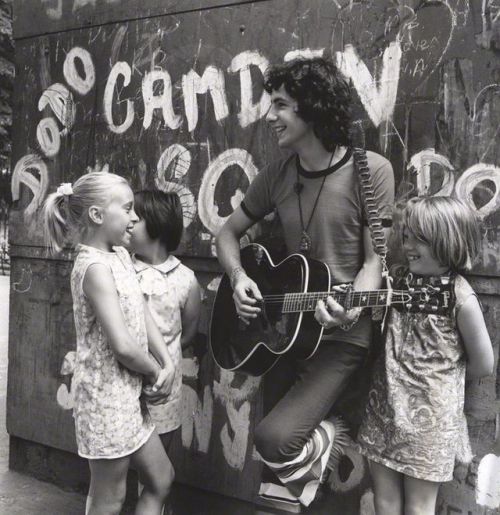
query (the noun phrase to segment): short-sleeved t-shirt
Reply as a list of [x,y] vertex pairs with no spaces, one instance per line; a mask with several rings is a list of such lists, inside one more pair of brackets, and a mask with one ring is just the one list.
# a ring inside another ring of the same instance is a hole
[[[256,221],[276,210],[282,224],[286,246],[289,253],[299,252],[302,229],[296,183],[301,182],[300,192],[303,220],[312,244],[309,256],[328,264],[332,277],[332,284],[348,283],[354,280],[364,261],[363,228],[367,224],[358,178],[354,168],[353,159],[349,151],[339,163],[323,171],[311,172],[302,170],[297,154],[272,163],[264,168],[252,182],[241,205],[246,215]],[[382,220],[390,219],[394,202],[394,179],[391,163],[381,155],[368,151],[367,156],[372,178],[374,193]],[[344,341],[367,347],[370,339],[370,322],[368,316],[362,316],[357,324],[349,331],[336,330],[326,338]],[[311,221],[310,216],[319,191],[322,187]]]

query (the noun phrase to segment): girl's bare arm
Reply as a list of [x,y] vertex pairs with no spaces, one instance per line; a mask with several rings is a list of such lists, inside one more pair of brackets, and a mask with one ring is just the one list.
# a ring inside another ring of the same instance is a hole
[[478,378],[493,374],[494,358],[492,346],[478,299],[474,295],[470,295],[459,310],[457,317],[458,328],[463,340],[466,349],[467,359],[467,376],[473,378]]
[[97,263],[89,266],[86,272],[83,282],[83,291],[89,300],[108,339],[110,346],[118,361],[131,370],[145,375],[151,383],[155,383],[161,367],[145,352],[139,346],[129,333],[120,305],[115,281],[109,268],[101,264]]

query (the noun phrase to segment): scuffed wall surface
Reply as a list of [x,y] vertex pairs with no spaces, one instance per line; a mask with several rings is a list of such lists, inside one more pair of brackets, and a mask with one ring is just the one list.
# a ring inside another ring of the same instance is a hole
[[[499,277],[500,109],[500,3],[496,0],[446,0],[427,2],[412,0],[273,0],[246,2],[186,0],[180,13],[177,2],[109,0],[20,0],[15,7],[16,39],[16,74],[12,195],[16,202],[11,220],[12,276],[11,318],[8,422],[11,435],[74,451],[71,405],[71,376],[74,341],[68,285],[69,255],[57,260],[49,259],[42,244],[39,207],[48,193],[60,183],[72,181],[90,169],[104,169],[126,175],[135,187],[156,187],[180,192],[185,212],[185,234],[179,254],[195,269],[204,289],[203,328],[193,353],[185,358],[186,420],[175,456],[181,480],[250,500],[259,481],[259,464],[253,456],[252,431],[259,416],[258,381],[216,370],[206,350],[206,333],[211,305],[220,274],[214,252],[214,235],[241,199],[250,181],[265,163],[281,155],[263,118],[269,102],[259,83],[266,65],[301,54],[331,56],[353,83],[357,101],[354,120],[364,134],[367,146],[388,156],[394,167],[400,200],[413,193],[460,196],[480,213],[485,228],[484,247],[473,279],[487,309],[487,320],[498,356]],[[499,412],[500,383],[497,375],[468,385],[467,410],[476,459],[468,469],[458,469],[456,480],[444,488],[438,506],[439,513],[487,513],[486,502],[476,491],[494,487],[478,480],[499,435],[494,415]],[[362,461],[353,455],[330,481],[334,494],[329,504],[344,513],[370,513],[371,501],[367,472]],[[36,12],[38,25],[30,22]]]

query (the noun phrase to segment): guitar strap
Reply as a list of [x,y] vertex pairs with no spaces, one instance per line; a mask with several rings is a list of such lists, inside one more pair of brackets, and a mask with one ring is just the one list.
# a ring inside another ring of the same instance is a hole
[[353,157],[354,163],[360,182],[360,190],[365,209],[365,212],[373,246],[374,252],[380,256],[383,269],[382,273],[383,277],[388,278],[389,274],[387,263],[387,245],[379,210],[375,195],[372,178],[365,149],[356,146],[353,150]]
[[[360,147],[353,147],[353,154],[354,166],[359,178],[361,196],[364,204],[365,212],[373,246],[374,252],[379,255],[382,265],[382,278],[385,279],[387,289],[392,291],[392,279],[389,273],[387,262],[387,246],[378,204],[375,195],[372,178],[365,149]],[[384,329],[387,312],[387,309],[377,311],[373,310],[372,317],[375,320],[380,320]]]

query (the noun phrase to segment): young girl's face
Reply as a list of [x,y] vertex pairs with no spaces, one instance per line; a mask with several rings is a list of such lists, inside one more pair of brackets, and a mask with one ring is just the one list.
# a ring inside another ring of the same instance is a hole
[[146,228],[146,223],[144,219],[139,219],[137,223],[134,226],[130,242],[130,250],[135,253],[141,256],[148,256],[148,251],[152,243],[152,239],[150,238]]
[[129,246],[134,225],[139,220],[134,210],[134,198],[133,193],[129,186],[124,184],[116,187],[115,191],[113,192],[111,201],[103,208],[103,220],[100,228],[106,241],[110,247],[115,246]]
[[431,247],[430,245],[419,240],[406,228],[403,230],[403,250],[408,263],[410,272],[420,275],[427,276],[440,275],[445,273],[448,271],[448,267],[442,264],[433,256]]

